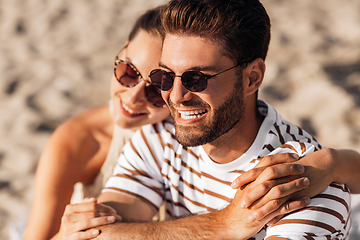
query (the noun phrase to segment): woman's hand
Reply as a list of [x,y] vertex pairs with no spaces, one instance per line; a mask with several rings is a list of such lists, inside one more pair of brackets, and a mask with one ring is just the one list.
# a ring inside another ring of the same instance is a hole
[[121,221],[121,217],[117,215],[116,210],[106,205],[97,203],[97,199],[93,198],[85,198],[82,203],[78,204],[71,204],[67,205],[64,214],[62,218],[60,230],[55,239],[71,240],[90,239],[97,237],[100,233],[100,231],[92,228],[104,225],[113,223],[116,221]]

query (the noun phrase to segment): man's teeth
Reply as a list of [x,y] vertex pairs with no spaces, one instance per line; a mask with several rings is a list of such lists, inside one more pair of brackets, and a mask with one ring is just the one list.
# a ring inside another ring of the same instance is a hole
[[134,111],[124,104],[122,104],[123,108],[128,112],[131,114],[139,114],[135,112]]
[[179,114],[180,114],[181,118],[186,119],[193,119],[201,117],[202,114],[206,112],[206,110],[198,110],[186,111],[182,111],[178,110]]

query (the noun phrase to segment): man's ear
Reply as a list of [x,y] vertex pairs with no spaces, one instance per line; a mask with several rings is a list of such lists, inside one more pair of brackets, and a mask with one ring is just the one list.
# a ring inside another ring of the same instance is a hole
[[264,62],[262,58],[258,58],[253,61],[254,62],[249,63],[247,67],[246,66],[246,71],[248,74],[247,76],[245,89],[245,95],[249,95],[254,93],[258,90],[261,85],[263,81],[264,76],[266,67]]

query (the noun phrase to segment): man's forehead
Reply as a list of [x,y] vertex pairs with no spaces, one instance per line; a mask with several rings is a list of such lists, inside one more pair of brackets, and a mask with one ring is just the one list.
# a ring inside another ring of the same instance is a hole
[[205,56],[207,55],[218,54],[220,51],[220,47],[218,43],[213,41],[208,38],[196,35],[182,34],[168,34],[165,38],[163,44],[163,51],[165,51],[163,55],[176,54],[183,54],[187,53],[191,55],[192,54],[201,54]]
[[207,44],[211,44],[220,47],[218,41],[214,40],[214,39],[204,35],[193,34],[189,33],[168,33],[166,34],[165,34],[163,42],[166,43],[174,41],[178,41],[181,39],[186,39],[186,41],[200,41]]
[[222,53],[224,53],[223,49],[218,42],[206,37],[193,34],[178,33],[176,34],[166,34],[163,42],[163,46],[161,59],[161,63],[169,66],[173,65],[202,66],[219,66],[219,59],[229,58]]

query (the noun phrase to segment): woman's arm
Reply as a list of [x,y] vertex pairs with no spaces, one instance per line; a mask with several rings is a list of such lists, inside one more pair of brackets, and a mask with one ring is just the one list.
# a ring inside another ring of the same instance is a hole
[[70,201],[73,191],[73,187],[76,182],[91,183],[100,170],[109,148],[112,136],[112,120],[107,105],[91,109],[70,119],[63,124],[59,126],[50,138],[40,158],[36,174],[35,192],[35,196],[28,224],[25,233],[24,240],[37,239],[50,239],[54,234],[58,232],[65,207]]
[[351,193],[360,194],[360,154],[353,150],[342,149],[340,150],[329,149],[330,154],[334,162],[334,172],[338,176],[334,178],[334,182],[343,183],[347,185],[351,189]]

